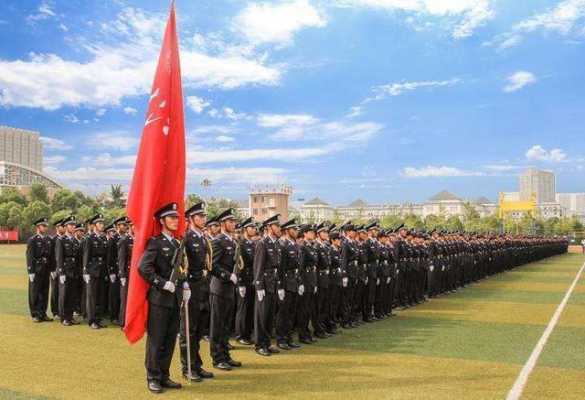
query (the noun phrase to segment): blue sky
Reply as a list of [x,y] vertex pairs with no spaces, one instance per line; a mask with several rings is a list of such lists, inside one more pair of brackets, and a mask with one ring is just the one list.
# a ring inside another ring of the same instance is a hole
[[[345,204],[360,196],[371,203],[422,201],[444,188],[466,198],[485,196],[496,201],[498,191],[515,191],[519,171],[530,166],[556,171],[558,192],[585,191],[585,136],[583,120],[585,109],[585,0],[292,0],[271,2],[234,0],[195,1],[177,0],[188,142],[188,191],[243,199],[251,186],[287,183],[295,188],[294,199],[318,196],[334,204]],[[167,1],[100,0],[4,0],[0,5],[0,124],[41,131],[45,147],[45,171],[67,186],[97,194],[113,183],[129,183],[168,8]],[[210,178],[212,185],[204,190],[199,182]]]

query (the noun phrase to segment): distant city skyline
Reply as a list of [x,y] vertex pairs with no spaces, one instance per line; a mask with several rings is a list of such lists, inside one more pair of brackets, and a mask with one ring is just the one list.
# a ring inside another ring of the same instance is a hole
[[[177,3],[187,130],[187,192],[243,200],[253,185],[286,184],[294,188],[292,199],[320,197],[334,204],[347,204],[359,197],[371,203],[422,202],[444,189],[464,198],[486,197],[495,202],[500,191],[517,191],[517,174],[529,167],[554,171],[558,192],[585,192],[585,146],[582,116],[585,108],[584,45],[585,3],[572,0],[536,0],[528,2],[500,2],[493,0],[423,2],[346,0],[339,2],[316,0],[243,1],[207,0]],[[0,124],[40,132],[45,154],[44,172],[70,188],[96,195],[114,184],[129,186],[169,4],[157,0],[87,1],[82,8],[65,0],[5,1],[0,4]]]

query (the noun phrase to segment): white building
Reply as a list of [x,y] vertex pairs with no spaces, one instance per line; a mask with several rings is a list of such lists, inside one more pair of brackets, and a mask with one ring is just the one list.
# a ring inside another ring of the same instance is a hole
[[306,222],[316,222],[318,223],[327,220],[332,220],[335,215],[335,211],[333,207],[318,197],[316,197],[300,206],[300,215],[301,221]]
[[31,131],[3,126],[0,126],[0,190],[4,187],[10,187],[15,188],[25,193],[29,190],[31,185],[37,183],[45,185],[50,195],[62,186],[55,181],[55,180],[43,173],[43,149],[39,133]]
[[556,193],[556,202],[560,204],[566,211],[567,215],[571,216],[575,215],[580,216],[585,216],[585,193]]
[[537,204],[544,203],[556,203],[555,175],[552,172],[539,170],[531,168],[522,173],[519,178],[520,184],[520,201],[529,201],[534,198]]
[[[388,216],[395,216],[404,217],[410,215],[415,215],[423,218],[429,215],[441,215],[446,217],[455,216],[461,216],[465,214],[465,205],[467,201],[461,199],[453,194],[446,191],[442,191],[422,204],[411,203],[395,204],[369,204],[362,199],[358,199],[345,206],[334,207],[317,197],[300,206],[300,217],[303,222],[320,222],[326,220],[338,219],[343,221],[348,220],[358,220],[381,219]],[[482,217],[496,214],[497,205],[484,197],[469,202]]]

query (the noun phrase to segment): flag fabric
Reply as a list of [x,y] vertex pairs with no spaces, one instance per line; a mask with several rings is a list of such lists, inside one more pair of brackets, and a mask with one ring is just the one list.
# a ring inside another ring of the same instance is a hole
[[[185,141],[183,103],[179,53],[174,3],[172,4],[165,32],[144,126],[127,205],[127,213],[135,227],[135,235],[130,274],[125,326],[124,331],[129,342],[134,343],[142,338],[146,329],[148,313],[147,293],[150,285],[138,274],[138,266],[146,245],[150,237],[160,233],[160,225],[153,217],[154,212],[162,206],[170,202],[178,203],[180,216],[184,211],[185,179]],[[184,219],[180,218],[179,232],[184,232]]]

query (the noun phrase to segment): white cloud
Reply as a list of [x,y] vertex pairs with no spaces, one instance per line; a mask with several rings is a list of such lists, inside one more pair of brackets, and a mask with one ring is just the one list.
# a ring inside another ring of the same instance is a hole
[[[309,159],[327,155],[339,150],[339,146],[324,146],[320,147],[294,148],[239,149],[223,150],[214,150],[202,149],[195,147],[190,147],[187,151],[187,163],[190,165],[213,163],[224,163],[258,161],[277,161],[290,162]],[[131,155],[113,156],[109,153],[103,153],[96,156],[89,156],[83,157],[81,161],[86,164],[94,166],[134,166],[136,159],[136,155]]]
[[197,164],[202,163],[220,163],[239,162],[259,160],[296,161],[327,155],[335,150],[331,147],[317,147],[315,148],[299,148],[295,149],[285,148],[259,149],[235,150],[209,151],[196,150],[188,151],[187,156],[189,162]]
[[105,115],[107,111],[105,108],[101,108],[96,111],[96,116],[100,117]]
[[135,115],[137,113],[137,109],[133,108],[134,107],[127,106],[126,108],[125,106],[123,110],[125,114],[130,115]]
[[89,145],[95,148],[104,149],[109,148],[124,151],[132,149],[136,147],[138,143],[138,138],[130,136],[127,132],[121,131],[116,131],[112,132],[99,132],[92,135],[88,140]]
[[222,135],[216,137],[216,141],[224,143],[229,143],[235,141],[235,140],[233,137]]
[[222,110],[225,117],[231,120],[238,121],[236,120],[248,119],[252,119],[247,114],[243,113],[239,113],[235,112],[232,108],[228,107],[224,107]]
[[583,27],[583,19],[585,19],[585,0],[565,0],[560,2],[554,7],[549,9],[542,13],[537,14],[518,23],[508,32],[498,35],[484,45],[493,45],[499,49],[504,49],[516,46],[522,42],[525,35],[537,31],[553,32],[563,36],[572,35],[580,37],[585,36],[585,31]]
[[199,114],[207,107],[210,106],[210,102],[207,101],[197,96],[188,96],[187,99],[187,103],[188,107],[196,113]]
[[525,71],[518,71],[511,75],[507,79],[508,83],[503,89],[503,91],[509,93],[514,92],[523,88],[536,82],[536,78],[533,73]]
[[65,161],[67,159],[63,156],[59,155],[54,155],[52,156],[44,156],[43,159],[43,164],[46,165],[54,165],[59,164]]
[[545,149],[540,145],[535,145],[528,149],[525,155],[528,160],[535,161],[558,162],[566,161],[567,157],[563,150],[556,148],[549,151]]
[[56,138],[41,136],[40,139],[45,149],[56,150],[68,150],[73,149],[71,145],[67,144],[62,140]]
[[[214,183],[270,184],[281,181],[286,170],[279,168],[244,168],[229,167],[225,168],[188,168],[186,172],[187,184],[197,183],[206,178]],[[133,173],[133,168],[111,168],[81,167],[73,169],[62,169],[51,166],[46,168],[44,172],[58,180],[72,186],[83,185],[85,190],[95,192],[102,190],[113,183],[129,183]]]
[[56,14],[50,1],[45,0],[41,2],[35,14],[28,15],[26,19],[28,23],[32,24],[39,21],[47,19],[56,17]]
[[281,45],[286,45],[291,43],[296,32],[305,28],[318,27],[324,27],[327,23],[326,19],[319,10],[310,4],[308,0],[292,0],[281,2],[276,4],[264,3],[251,3],[236,17],[233,23],[234,30],[241,33],[253,44],[275,43]]
[[234,132],[234,128],[229,126],[217,125],[204,125],[206,126],[201,126],[194,129],[193,130],[192,132],[198,134],[218,133],[223,134],[228,134]]
[[332,140],[340,146],[342,142],[351,143],[360,143],[365,142],[378,133],[384,128],[381,124],[371,122],[353,123],[349,123],[340,121],[322,122],[317,118],[308,114],[261,114],[257,120],[259,126],[267,128],[278,128],[277,132],[269,137],[274,140],[281,140],[292,141],[304,139],[311,140]]
[[458,177],[481,176],[485,173],[463,170],[458,168],[445,166],[429,166],[431,165],[419,168],[415,167],[406,167],[402,170],[401,175],[408,178],[417,178],[440,177]]
[[522,21],[515,26],[515,30],[519,31],[530,32],[540,29],[554,31],[563,35],[569,34],[576,26],[579,21],[585,17],[585,0],[566,0],[561,2],[555,7],[544,13],[536,15],[526,20]]
[[264,127],[272,128],[273,127],[282,127],[288,125],[298,125],[302,126],[311,125],[320,121],[311,115],[307,114],[262,114],[258,116],[258,125]]
[[68,114],[64,115],[64,120],[67,122],[75,124],[81,122],[79,119],[75,114],[71,113],[72,114]]
[[64,32],[68,32],[69,30],[69,29],[65,24],[61,23],[59,25],[59,29],[63,31]]
[[350,112],[345,116],[348,118],[354,118],[359,116],[363,114],[363,107],[361,106],[354,106],[350,108]]
[[192,169],[188,169],[187,174],[188,181],[194,179],[198,180],[209,179],[214,183],[240,183],[248,185],[252,184],[271,184],[281,182],[286,170],[278,168],[240,168],[230,167],[232,168],[206,169],[202,169],[196,168]]
[[375,96],[374,98],[367,99],[366,102],[373,100],[379,100],[383,99],[387,96],[398,96],[410,91],[414,91],[423,88],[429,88],[451,86],[458,84],[462,82],[459,78],[451,78],[453,79],[440,81],[417,81],[394,83],[378,86],[373,89]]
[[341,0],[337,4],[347,7],[363,7],[388,10],[393,11],[401,11],[414,14],[421,17],[430,16],[448,18],[447,24],[451,30],[451,34],[454,39],[461,39],[471,36],[477,28],[483,26],[486,22],[494,17],[495,13],[491,5],[492,1],[488,0]]
[[[79,48],[89,53],[89,62],[69,61],[55,54],[31,54],[27,60],[0,60],[0,106],[30,107],[54,110],[64,106],[89,106],[100,107],[119,104],[124,97],[143,95],[149,92],[153,77],[165,20],[164,15],[152,15],[136,9],[127,8],[119,14],[117,19],[102,26],[103,38],[92,43],[80,41]],[[191,43],[185,43],[182,48],[181,59],[184,86],[189,87],[209,87],[229,89],[250,85],[274,85],[279,82],[283,65],[267,66],[264,55],[243,54],[229,49],[213,55],[203,52]]]

